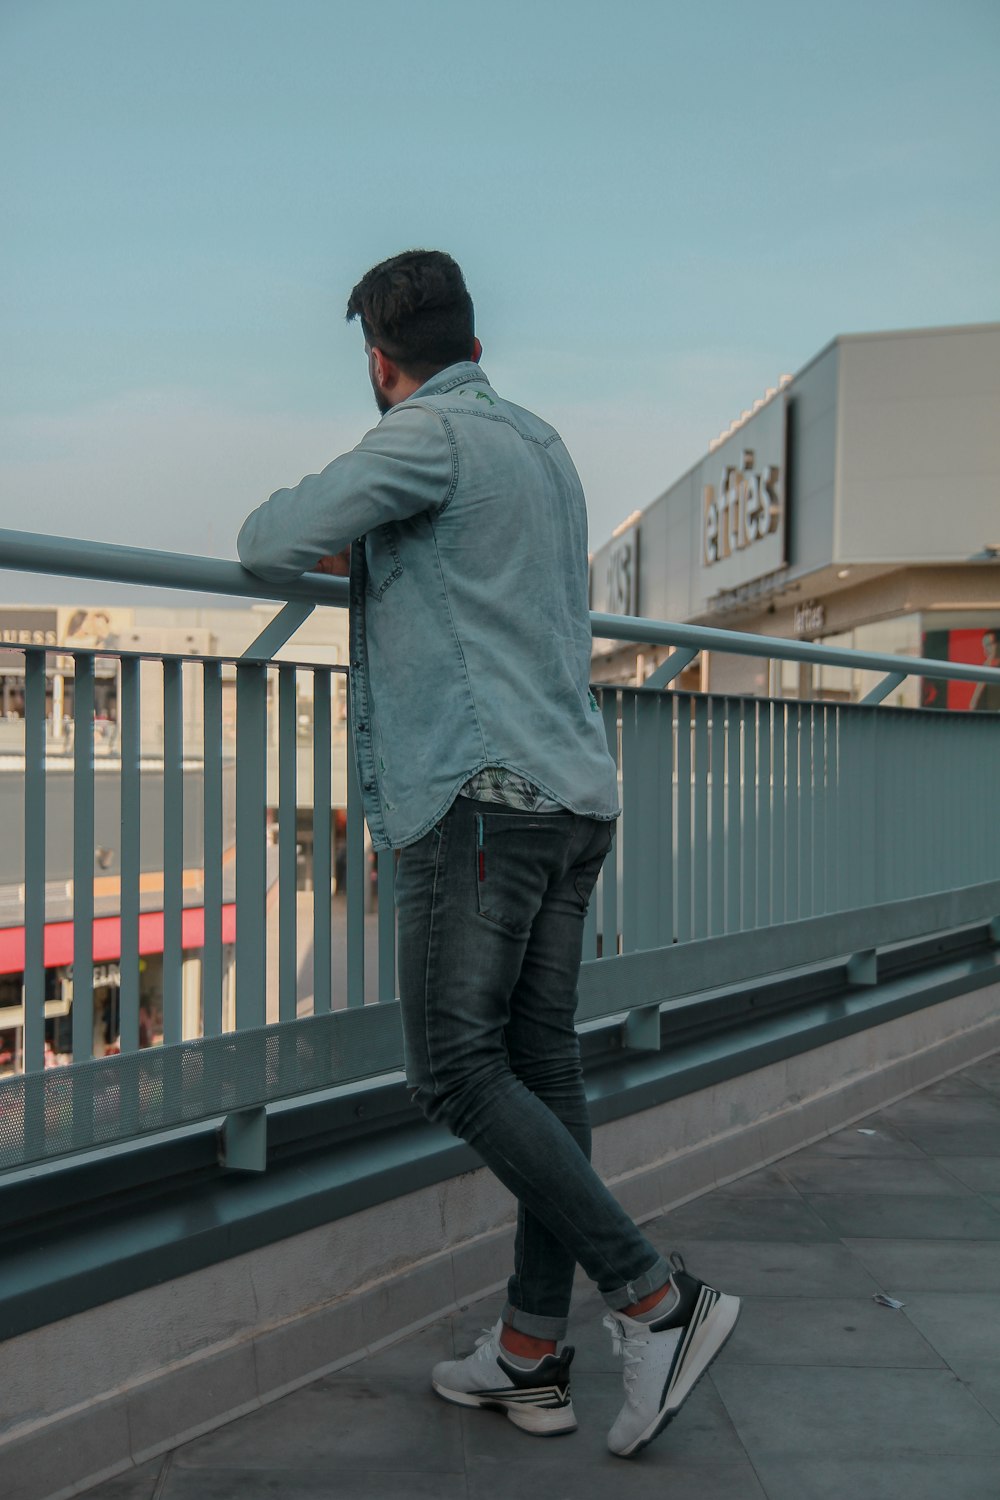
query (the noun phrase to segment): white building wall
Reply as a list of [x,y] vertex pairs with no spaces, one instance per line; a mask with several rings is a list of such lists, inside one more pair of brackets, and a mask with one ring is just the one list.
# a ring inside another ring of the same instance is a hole
[[1000,325],[846,337],[840,340],[840,456],[836,561],[847,564],[890,560],[896,564],[965,561],[991,543],[1000,543]]

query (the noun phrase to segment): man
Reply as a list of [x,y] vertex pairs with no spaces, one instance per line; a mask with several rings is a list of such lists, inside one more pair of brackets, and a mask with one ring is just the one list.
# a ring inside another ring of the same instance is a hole
[[575,1263],[595,1281],[612,1311],[606,1321],[624,1358],[625,1403],[608,1437],[613,1452],[630,1457],[668,1423],[733,1329],[740,1304],[687,1275],[679,1255],[666,1262],[614,1200],[590,1166],[590,1129],[574,1022],[584,916],[619,812],[616,773],[589,681],[591,638],[588,605],[586,509],[579,477],[557,433],[537,417],[501,398],[482,371],[471,302],[458,264],[441,252],[411,251],[377,265],[353,288],[347,318],[361,320],[371,383],[382,420],[355,448],[291,490],[279,491],[246,520],[237,542],[243,564],[269,581],[288,580],[321,566],[353,540],[350,571],[352,719],[366,815],[374,846],[401,850],[397,876],[398,968],[409,1083],[419,1107],[471,1144],[518,1200],[514,1269],[501,1319],[470,1356],[434,1368],[433,1389],[458,1405],[501,1407],[518,1427],[543,1436],[574,1430],[565,1335]]

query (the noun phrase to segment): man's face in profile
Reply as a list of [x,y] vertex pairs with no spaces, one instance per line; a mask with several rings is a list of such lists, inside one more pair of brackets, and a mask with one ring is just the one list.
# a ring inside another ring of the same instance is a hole
[[996,632],[988,632],[983,635],[982,643],[984,655],[984,662],[987,664],[996,662],[998,657],[998,648],[1000,648],[1000,643]]

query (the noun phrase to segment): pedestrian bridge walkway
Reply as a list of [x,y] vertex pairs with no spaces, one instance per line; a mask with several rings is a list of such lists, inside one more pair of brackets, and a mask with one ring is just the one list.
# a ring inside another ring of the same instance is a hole
[[[427,1371],[437,1360],[466,1352],[498,1313],[498,1295],[489,1295],[384,1347],[365,1353],[324,1377],[87,1492],[88,1500],[400,1500],[518,1500],[536,1494],[548,1500],[603,1500],[613,1495],[662,1500],[900,1500],[998,1500],[1000,1482],[1000,1054],[994,1054],[770,1165],[718,1187],[651,1221],[646,1230],[663,1250],[679,1248],[699,1275],[745,1299],[741,1322],[726,1349],[673,1425],[628,1467],[605,1450],[605,1434],[621,1402],[621,1381],[596,1295],[582,1283],[573,1311],[575,1435],[546,1441],[522,1435],[500,1413],[464,1411],[432,1396]],[[897,1311],[872,1300],[880,1292],[905,1304]]]
[[[488,1413],[466,1413],[431,1398],[427,1368],[492,1322],[510,1254],[512,1203],[468,1149],[418,1116],[405,1088],[394,943],[394,856],[367,853],[360,788],[350,750],[335,777],[335,703],[353,707],[344,665],[300,658],[291,640],[312,609],[345,606],[345,581],[317,576],[276,590],[228,562],[1,531],[3,568],[274,601],[281,609],[239,656],[23,644],[24,710],[6,766],[16,869],[7,934],[17,1005],[0,1106],[0,1469],[3,1500],[140,1500],[514,1494],[753,1497],[1000,1500],[1000,783],[1000,714],[895,708],[886,701],[907,676],[1000,684],[996,669],[594,614],[596,636],[645,643],[659,662],[642,686],[594,685],[621,788],[622,816],[586,922],[578,1017],[598,1168],[629,1211],[704,1277],[748,1299],[735,1340],[669,1433],[627,1468],[603,1448],[621,1389],[595,1302],[581,1300],[576,1321],[578,1434],[545,1445]],[[738,697],[676,689],[681,671],[704,651],[838,667],[881,677],[862,701]],[[55,651],[73,666],[72,756],[51,754],[49,676]],[[118,676],[115,755],[97,756],[95,683],[111,660]],[[117,981],[117,1054],[95,1045],[109,960]],[[313,898],[302,905],[296,854],[303,800],[310,810]],[[158,954],[156,1045],[144,1013],[144,954]],[[335,814],[343,812],[346,863],[333,900]],[[71,976],[71,1014],[64,1025],[52,1010]],[[307,985],[299,964],[300,937],[313,956]],[[905,1302],[900,1310],[874,1303],[878,1290]],[[118,912],[103,910],[112,879]]]

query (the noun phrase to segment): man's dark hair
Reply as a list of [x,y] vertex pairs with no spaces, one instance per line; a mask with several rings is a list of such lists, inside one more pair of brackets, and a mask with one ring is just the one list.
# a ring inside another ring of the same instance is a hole
[[347,307],[347,321],[359,318],[368,346],[379,348],[410,377],[424,379],[452,364],[471,359],[474,339],[474,307],[459,266],[448,254],[438,251],[410,250],[385,260],[368,271],[352,290]]

